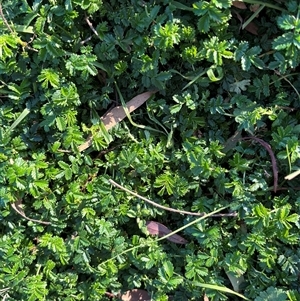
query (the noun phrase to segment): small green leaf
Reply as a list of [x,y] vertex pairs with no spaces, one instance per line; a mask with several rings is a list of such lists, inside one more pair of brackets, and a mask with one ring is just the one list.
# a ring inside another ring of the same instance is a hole
[[63,169],[65,169],[63,170],[69,169],[69,165],[66,163],[62,161],[58,161],[58,165]]
[[168,278],[171,278],[173,276],[174,268],[173,264],[169,261],[165,261],[163,264],[164,271],[165,271]]
[[285,14],[279,17],[278,16],[277,22],[280,28],[284,29],[285,30],[289,30],[296,29],[299,33],[300,29],[300,24],[299,19],[295,18],[295,16]]
[[241,94],[242,91],[246,91],[247,90],[247,86],[250,85],[250,80],[241,80],[243,81],[238,81],[231,84],[230,85],[229,91],[234,92],[238,94]]
[[60,131],[64,131],[66,128],[66,122],[65,118],[61,117],[56,117],[55,120],[57,127]]
[[286,297],[287,297],[286,293],[281,289],[276,288],[272,287],[269,287],[266,291],[260,292],[259,296],[257,298],[256,297],[254,301],[269,301],[273,300],[280,301],[286,301]]
[[59,84],[59,76],[53,69],[47,68],[48,69],[43,69],[41,73],[38,77],[39,82],[42,82],[42,87],[47,88],[48,88],[49,84],[53,87],[56,88],[58,88]]
[[200,32],[204,32],[205,33],[209,31],[210,27],[210,18],[208,14],[204,14],[206,15],[200,17],[197,24],[197,28],[198,28]]
[[274,49],[279,50],[283,50],[288,48],[292,46],[293,45],[295,40],[294,39],[295,36],[294,35],[292,32],[287,32],[289,33],[286,33],[281,36],[280,36],[273,41],[272,46]]

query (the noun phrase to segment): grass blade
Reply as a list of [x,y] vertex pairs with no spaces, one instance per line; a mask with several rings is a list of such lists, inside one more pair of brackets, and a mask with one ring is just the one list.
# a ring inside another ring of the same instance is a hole
[[19,124],[20,124],[23,119],[29,114],[30,110],[26,108],[27,109],[24,109],[22,113],[20,115],[13,123],[8,130],[7,129],[6,135],[12,132],[18,125]]
[[193,282],[194,285],[209,289],[216,290],[226,293],[229,293],[237,296],[245,300],[251,300],[240,294],[226,287],[216,285],[201,283],[197,283]]

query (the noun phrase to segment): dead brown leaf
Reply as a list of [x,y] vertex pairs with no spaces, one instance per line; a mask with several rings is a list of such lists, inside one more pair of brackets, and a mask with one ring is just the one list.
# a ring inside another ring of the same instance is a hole
[[[107,130],[109,130],[126,117],[126,114],[122,106],[117,106],[108,112],[103,116],[101,118],[102,122],[103,122],[106,129]],[[149,91],[143,93],[136,96],[126,103],[126,105],[130,113],[137,109],[139,107],[149,99],[156,91]],[[92,142],[93,138],[91,134],[84,143],[78,147],[79,151],[81,152],[88,148],[88,147],[92,145]]]
[[[169,229],[164,225],[158,222],[152,221],[150,221],[146,223],[146,224],[148,232],[152,235],[157,235],[160,237],[162,237],[172,232],[170,229]],[[189,242],[179,235],[175,234],[174,234],[169,237],[165,238],[168,240],[175,243],[180,244],[187,244],[185,243]]]
[[296,177],[300,174],[300,170],[296,170],[298,171],[295,171],[286,176],[285,177],[286,180],[291,180]]
[[247,6],[245,5],[246,4],[240,1],[233,1],[232,3],[232,7],[233,6],[240,9],[247,9]]
[[18,200],[13,203],[11,203],[11,207],[19,214],[26,219],[30,221],[42,224],[45,224],[48,225],[52,223],[44,221],[33,219],[32,219],[26,216],[21,206],[22,206],[22,200],[20,199]]
[[132,289],[134,290],[130,290],[124,293],[120,298],[123,301],[151,301],[151,298],[147,292],[147,291],[140,289]]
[[254,24],[256,23],[251,22],[245,27],[245,31],[246,30],[251,33],[255,35],[258,35],[258,27]]

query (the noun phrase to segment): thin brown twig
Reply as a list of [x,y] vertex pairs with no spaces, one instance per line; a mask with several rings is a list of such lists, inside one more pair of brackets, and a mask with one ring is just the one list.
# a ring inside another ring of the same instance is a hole
[[111,298],[115,298],[119,296],[109,292],[105,292],[105,295]]
[[2,7],[2,4],[0,0],[0,15],[4,22],[7,27],[11,33],[15,33],[14,32],[10,26],[4,15]]
[[52,224],[49,222],[33,219],[32,219],[26,216],[23,210],[20,206],[22,202],[22,200],[20,199],[11,204],[11,207],[19,214],[24,218],[30,221],[43,224],[48,225]]
[[281,75],[280,72],[279,72],[276,70],[273,71],[279,76],[281,76],[281,80],[282,79],[289,83],[292,88],[293,88],[297,95],[300,100],[300,95],[298,91],[295,87],[287,78],[289,75],[284,75],[286,76]]
[[30,39],[27,43],[26,41],[26,48],[27,48],[33,51],[38,52],[38,50],[31,47],[28,45],[30,44],[34,41],[35,35],[35,33]]
[[248,136],[250,137],[245,137],[240,140],[253,140],[261,144],[268,152],[270,156],[272,165],[274,182],[273,187],[273,191],[276,193],[278,185],[278,170],[275,156],[271,147],[268,143],[261,139],[253,136]]
[[[277,187],[277,191],[284,190],[300,190],[300,187]],[[269,190],[273,190],[273,187],[270,187]]]
[[117,144],[119,145],[116,145],[108,149],[107,149],[100,151],[96,157],[96,159],[98,159],[102,157],[104,155],[114,150],[120,146],[121,146],[121,144]]
[[277,108],[290,111],[291,112],[297,109],[295,108],[294,108],[283,106],[276,106],[276,108]]
[[[202,213],[190,212],[182,210],[175,209],[168,207],[163,206],[152,201],[122,186],[111,179],[109,179],[109,182],[116,187],[120,188],[122,190],[127,192],[132,195],[141,199],[152,205],[165,210],[178,213],[183,214],[198,216],[205,216],[206,214],[207,213]],[[212,217],[236,217],[238,213],[234,212],[233,213],[221,214],[216,214],[210,216]]]
[[86,15],[85,19],[87,23],[96,36],[100,37],[99,36],[98,33],[95,29],[87,16]]
[[92,36],[91,36],[86,39],[80,42],[81,46],[82,45],[91,40],[92,38]]

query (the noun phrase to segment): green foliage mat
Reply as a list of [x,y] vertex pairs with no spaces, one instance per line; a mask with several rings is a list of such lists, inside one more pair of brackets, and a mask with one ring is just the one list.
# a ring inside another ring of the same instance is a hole
[[[299,230],[300,196],[297,174],[284,178],[299,169],[300,101],[300,10],[299,1],[291,0],[248,1],[214,0],[209,1],[137,0],[104,1],[98,0],[2,0],[0,14],[0,249],[0,295],[3,300],[138,300],[124,292],[136,289],[145,290],[154,301],[180,300],[300,300],[299,284],[300,266]],[[145,103],[107,132],[100,118],[108,111],[147,91],[157,91]],[[168,239],[152,237],[148,231],[150,221],[165,231],[183,230]],[[169,211],[164,207],[201,214],[223,209],[218,216],[200,217]],[[111,184],[111,180],[163,207],[157,207]],[[83,151],[78,150],[88,137],[93,137],[92,145]]]

